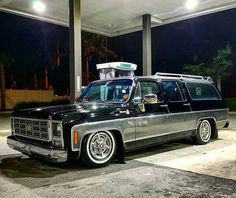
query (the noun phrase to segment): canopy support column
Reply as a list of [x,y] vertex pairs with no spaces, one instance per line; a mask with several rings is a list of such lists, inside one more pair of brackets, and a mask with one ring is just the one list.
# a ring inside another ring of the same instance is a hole
[[80,95],[81,91],[82,83],[82,68],[81,47],[81,0],[69,0],[69,25],[70,23],[69,30],[69,35],[70,55],[70,92],[71,102]]
[[143,53],[143,75],[152,75],[152,57],[151,40],[151,15],[147,14],[142,16],[143,34]]

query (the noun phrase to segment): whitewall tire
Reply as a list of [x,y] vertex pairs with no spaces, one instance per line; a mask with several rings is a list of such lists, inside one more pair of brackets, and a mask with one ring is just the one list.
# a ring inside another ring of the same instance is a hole
[[85,138],[82,145],[81,156],[81,158],[84,164],[87,165],[94,167],[100,167],[109,164],[114,157],[116,153],[117,147],[117,143],[115,138],[113,134],[109,131],[99,131],[101,132],[96,132],[88,135]]

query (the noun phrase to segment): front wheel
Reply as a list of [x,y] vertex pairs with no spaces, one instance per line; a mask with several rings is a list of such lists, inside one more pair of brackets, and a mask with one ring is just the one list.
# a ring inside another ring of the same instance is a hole
[[210,141],[212,130],[212,128],[210,122],[207,120],[203,120],[199,123],[196,134],[193,138],[194,142],[197,144],[201,145],[206,144]]
[[103,131],[99,132],[93,133],[85,137],[85,138],[82,145],[81,156],[82,162],[86,165],[90,166],[91,167],[101,167],[106,165],[109,164],[115,155],[117,147],[116,139],[112,133],[108,131]]

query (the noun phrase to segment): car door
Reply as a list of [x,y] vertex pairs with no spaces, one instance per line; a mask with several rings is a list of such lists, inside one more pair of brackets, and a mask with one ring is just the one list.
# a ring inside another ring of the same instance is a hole
[[[167,123],[166,119],[168,119],[168,109],[165,103],[161,89],[159,84],[154,80],[140,80],[137,85],[134,96],[134,103],[136,104],[135,113],[136,140],[141,140],[159,136],[166,134],[168,134],[170,131],[166,125],[165,124]],[[157,98],[158,98],[158,102],[154,104],[145,104],[143,101],[145,96],[150,94],[156,94]]]
[[168,122],[167,124],[171,130],[171,133],[175,133],[179,132],[188,131],[192,129],[192,116],[191,105],[187,100],[187,99],[183,90],[182,84],[178,81],[174,80],[163,80],[161,84],[162,84],[165,95],[170,113]]

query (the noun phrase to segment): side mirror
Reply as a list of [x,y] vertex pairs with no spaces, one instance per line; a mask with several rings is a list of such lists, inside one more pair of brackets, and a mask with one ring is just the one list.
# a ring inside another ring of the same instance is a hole
[[145,104],[155,104],[159,102],[158,98],[156,94],[147,94],[149,95],[145,95],[143,100]]

